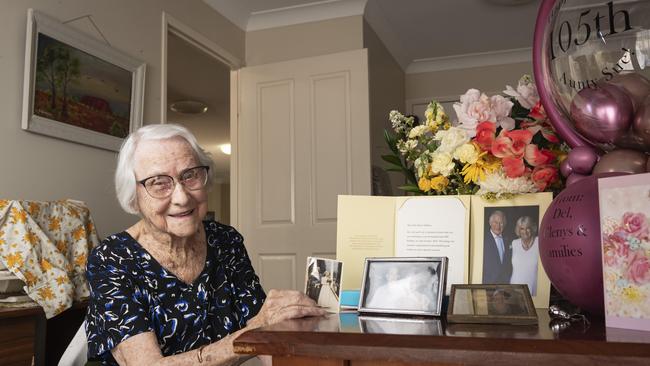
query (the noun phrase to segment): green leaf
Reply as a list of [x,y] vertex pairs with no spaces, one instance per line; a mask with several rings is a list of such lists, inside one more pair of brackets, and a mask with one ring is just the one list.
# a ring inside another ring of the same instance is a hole
[[417,186],[413,185],[406,185],[402,186],[399,186],[398,189],[408,192],[419,194],[424,194]]
[[403,166],[402,162],[400,158],[394,155],[382,155],[381,158],[385,161],[398,166]]

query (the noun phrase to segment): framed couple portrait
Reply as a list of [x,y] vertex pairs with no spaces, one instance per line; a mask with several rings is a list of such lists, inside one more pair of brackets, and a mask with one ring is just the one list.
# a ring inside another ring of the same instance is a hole
[[447,257],[424,257],[412,258],[391,257],[387,258],[366,258],[364,269],[363,281],[360,294],[359,313],[372,313],[414,315],[437,316],[441,315],[442,301],[445,290],[448,261]]
[[452,285],[447,321],[451,323],[470,323],[532,325],[538,323],[537,314],[527,285]]
[[471,254],[471,284],[510,284],[515,285],[526,284],[535,306],[545,308],[549,306],[550,281],[543,268],[539,253],[539,229],[540,223],[553,198],[551,192],[516,195],[514,198],[489,201],[477,196],[472,198],[471,209],[472,245]]

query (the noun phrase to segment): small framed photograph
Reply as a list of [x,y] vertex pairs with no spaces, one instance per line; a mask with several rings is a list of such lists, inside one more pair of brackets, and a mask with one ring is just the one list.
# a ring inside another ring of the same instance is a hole
[[366,258],[365,262],[363,280],[360,296],[359,313],[376,313],[434,316],[440,316],[446,281],[448,259],[445,257],[413,258],[390,257],[392,258]]
[[[608,328],[621,328],[643,331],[650,331],[650,274],[649,266],[650,262],[650,173],[598,178],[601,235],[601,240],[605,317],[605,323]],[[610,340],[610,329],[606,333]]]
[[538,324],[537,314],[527,285],[487,285],[452,285],[447,321],[451,323],[487,323],[525,325]]
[[108,150],[118,151],[124,138],[142,124],[146,64],[114,48],[107,44],[57,20],[35,10],[28,9],[23,94],[22,128],[28,131]]
[[306,295],[318,303],[318,305],[330,312],[339,312],[340,306],[341,284],[342,269],[343,263],[335,260],[315,257],[307,257],[307,264],[305,291]]
[[358,316],[360,330],[364,333],[383,334],[429,335],[444,335],[440,318],[421,318],[417,319],[398,317]]
[[542,193],[522,194],[509,199],[502,199],[494,201],[488,201],[478,196],[472,197],[471,206],[472,257],[471,270],[471,284],[526,284],[530,290],[535,306],[546,309],[549,305],[550,289],[550,281],[543,268],[539,252],[539,226],[540,222],[553,199],[551,191]]

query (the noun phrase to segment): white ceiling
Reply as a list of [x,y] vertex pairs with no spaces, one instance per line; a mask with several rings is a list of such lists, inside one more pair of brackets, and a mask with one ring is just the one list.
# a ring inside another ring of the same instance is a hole
[[[323,1],[303,0],[203,0],[242,29],[248,31],[352,15],[363,15],[406,72],[418,72],[444,68],[449,64],[458,65],[457,59],[473,60],[476,65],[483,65],[496,54],[515,62],[531,59],[531,49],[536,16],[540,0],[327,0]],[[470,62],[462,67],[472,66]]]

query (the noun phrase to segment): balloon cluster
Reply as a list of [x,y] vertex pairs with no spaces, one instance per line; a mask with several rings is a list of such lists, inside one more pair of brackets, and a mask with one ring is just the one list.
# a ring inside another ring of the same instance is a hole
[[[575,128],[585,139],[601,149],[601,151],[591,146],[577,146],[568,154],[568,158],[561,164],[561,172],[567,179],[568,186],[592,174],[613,172],[634,174],[650,171],[650,162],[646,153],[650,150],[650,82],[639,73],[618,74],[609,81],[599,83],[593,88],[584,88],[575,95],[570,106],[570,118]],[[600,157],[598,152],[605,153]]]

